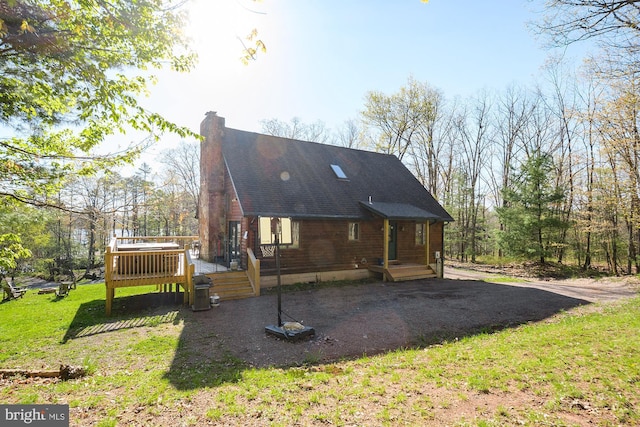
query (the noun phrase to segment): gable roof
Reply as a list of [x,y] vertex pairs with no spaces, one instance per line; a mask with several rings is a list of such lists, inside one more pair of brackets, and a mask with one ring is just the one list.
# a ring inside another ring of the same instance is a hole
[[[392,219],[410,218],[449,221],[454,220],[419,182],[397,157],[390,155],[323,144],[289,139],[225,128],[222,145],[222,153],[244,216],[277,216],[297,218],[324,218],[367,219],[374,213]],[[342,177],[331,165],[338,165],[346,177]],[[371,197],[372,205],[367,204]]]

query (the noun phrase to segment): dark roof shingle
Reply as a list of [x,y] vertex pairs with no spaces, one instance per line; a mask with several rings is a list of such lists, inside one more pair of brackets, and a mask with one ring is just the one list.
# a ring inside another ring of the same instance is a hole
[[[244,215],[269,216],[287,216],[295,218],[346,218],[357,219],[370,217],[370,212],[358,202],[371,200],[377,202],[409,205],[432,214],[434,218],[443,221],[452,221],[451,217],[395,156],[329,145],[270,136],[226,128],[222,148],[227,167]],[[338,165],[346,175],[346,179],[338,178],[330,165]]]

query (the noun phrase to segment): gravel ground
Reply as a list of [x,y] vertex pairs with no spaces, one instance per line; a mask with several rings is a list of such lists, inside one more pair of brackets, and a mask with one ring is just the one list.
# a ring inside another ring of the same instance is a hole
[[184,313],[184,325],[179,350],[204,360],[231,355],[253,366],[290,366],[311,362],[315,363],[374,354],[403,347],[429,344],[482,331],[499,329],[533,321],[539,321],[571,308],[596,302],[605,302],[637,295],[638,287],[629,281],[614,279],[597,281],[589,279],[492,283],[482,280],[492,275],[481,272],[447,268],[444,279],[433,279],[394,283],[376,283],[288,292],[282,294],[283,321],[295,320],[315,329],[314,336],[295,342],[283,340],[265,333],[265,326],[277,323],[277,297],[274,293],[243,300],[223,302],[209,311]]

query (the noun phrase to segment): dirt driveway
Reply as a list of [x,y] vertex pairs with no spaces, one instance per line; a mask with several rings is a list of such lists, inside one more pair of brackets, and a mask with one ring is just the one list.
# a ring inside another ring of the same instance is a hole
[[[274,293],[244,300],[222,302],[220,306],[204,312],[183,311],[184,326],[178,352],[175,363],[182,363],[186,360],[220,358],[231,355],[255,366],[283,366],[322,362],[374,354],[411,345],[425,345],[486,330],[493,330],[544,319],[564,310],[599,301],[610,301],[637,295],[638,289],[624,281],[567,280],[542,282],[492,283],[481,280],[490,274],[454,269],[446,269],[444,278],[395,283],[377,283],[291,292],[282,294],[282,310],[293,318],[315,329],[315,336],[298,342],[283,341],[265,333],[265,326],[277,323],[277,297]],[[290,319],[283,315],[283,322]]]
[[[538,289],[574,298],[582,299],[589,302],[600,302],[613,301],[623,298],[634,297],[640,290],[639,284],[631,285],[629,279],[615,278],[602,279],[598,280],[592,279],[536,279],[528,278],[521,282],[514,281],[507,284],[511,286],[518,286]],[[445,268],[445,277],[454,280],[479,280],[488,281],[499,276],[481,271],[477,271],[455,268]]]

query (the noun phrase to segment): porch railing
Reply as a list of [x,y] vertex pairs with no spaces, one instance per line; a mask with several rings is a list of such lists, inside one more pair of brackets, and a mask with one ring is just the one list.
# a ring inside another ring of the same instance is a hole
[[247,275],[252,287],[255,296],[260,296],[260,261],[255,255],[251,248],[247,248],[247,257],[248,261],[247,270]]

